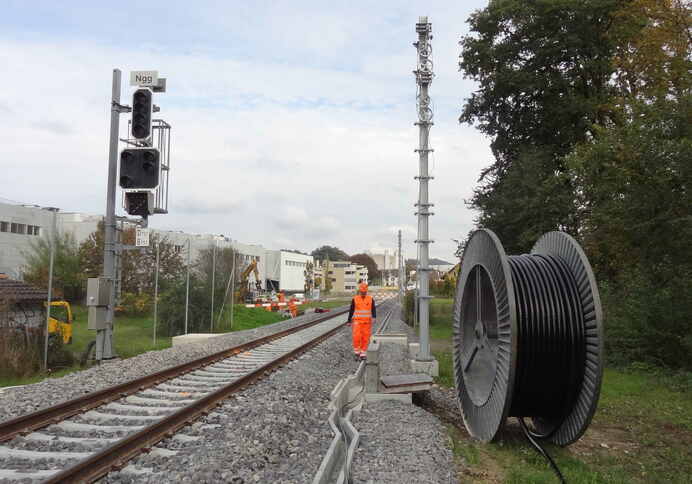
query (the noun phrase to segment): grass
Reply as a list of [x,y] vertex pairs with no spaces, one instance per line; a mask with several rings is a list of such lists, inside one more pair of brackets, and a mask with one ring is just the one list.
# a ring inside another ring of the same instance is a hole
[[[663,370],[606,368],[597,412],[586,434],[576,443],[566,448],[546,446],[570,484],[613,484],[658,482],[675,483],[688,483],[692,474],[692,378],[690,374],[672,374]],[[461,482],[529,484],[558,482],[545,461],[525,440],[515,420],[510,418],[506,431],[495,443],[483,444],[473,441],[464,429],[450,424],[448,428],[453,452],[459,464]],[[451,339],[451,322],[452,300],[433,299],[431,315],[431,343],[442,349],[434,353],[440,365],[440,376],[435,380],[439,385],[453,387],[452,353],[448,343]]]

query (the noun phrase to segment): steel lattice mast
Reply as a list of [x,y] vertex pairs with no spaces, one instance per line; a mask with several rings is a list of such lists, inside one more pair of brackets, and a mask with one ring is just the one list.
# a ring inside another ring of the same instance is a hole
[[424,361],[430,361],[429,334],[429,304],[431,298],[429,294],[429,245],[432,241],[429,237],[429,224],[430,208],[434,205],[429,203],[428,190],[428,184],[431,177],[428,170],[428,158],[431,151],[428,144],[430,127],[432,126],[433,113],[428,90],[433,78],[432,48],[431,44],[432,36],[432,27],[427,17],[420,17],[415,29],[418,35],[418,41],[413,44],[417,49],[418,57],[418,66],[414,72],[417,84],[417,100],[418,122],[414,123],[419,127],[419,148],[415,151],[419,152],[419,174],[416,178],[419,182],[419,198],[417,203],[418,233],[416,242],[419,248],[417,272],[419,284],[419,305],[420,348],[417,359]]

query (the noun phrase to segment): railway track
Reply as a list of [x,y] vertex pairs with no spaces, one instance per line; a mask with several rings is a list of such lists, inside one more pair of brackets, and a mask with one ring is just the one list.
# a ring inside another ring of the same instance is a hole
[[201,415],[205,415],[230,395],[248,385],[337,332],[346,323],[339,317],[348,311],[340,310],[292,328],[159,372],[77,398],[0,424],[0,482],[27,481],[56,482],[92,482],[113,470],[123,469],[128,461],[142,452],[166,453],[171,451],[156,448],[157,442],[174,435]]

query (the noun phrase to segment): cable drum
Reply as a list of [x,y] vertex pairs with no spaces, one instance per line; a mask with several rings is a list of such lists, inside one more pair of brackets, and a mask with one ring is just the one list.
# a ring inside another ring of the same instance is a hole
[[559,445],[567,445],[577,440],[589,425],[597,404],[602,376],[602,315],[596,282],[586,256],[573,238],[562,232],[551,232],[540,238],[529,255],[507,256],[497,236],[489,230],[479,230],[472,235],[464,250],[454,305],[454,372],[459,403],[466,427],[471,435],[483,441],[494,439],[508,416],[529,417],[533,424],[532,436],[547,439]]

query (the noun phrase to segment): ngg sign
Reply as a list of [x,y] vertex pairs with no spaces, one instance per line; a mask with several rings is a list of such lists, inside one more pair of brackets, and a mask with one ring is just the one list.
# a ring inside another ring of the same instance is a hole
[[158,82],[158,71],[131,71],[130,76],[130,85],[133,86],[149,87],[153,87],[157,86]]

